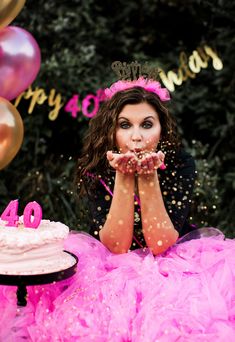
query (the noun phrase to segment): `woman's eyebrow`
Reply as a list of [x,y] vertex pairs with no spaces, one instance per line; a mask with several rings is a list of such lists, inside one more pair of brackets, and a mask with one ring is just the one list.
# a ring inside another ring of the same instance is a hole
[[[155,116],[149,115],[151,116],[144,117],[143,120],[149,119],[150,118],[155,119]],[[127,120],[128,122],[129,120],[129,119],[125,117],[119,117],[118,120],[123,119]]]
[[122,119],[126,119],[125,120],[129,121],[129,119],[125,117],[119,117],[118,120]]
[[150,116],[145,117],[144,120],[149,119],[150,118],[155,119],[155,116],[150,115]]

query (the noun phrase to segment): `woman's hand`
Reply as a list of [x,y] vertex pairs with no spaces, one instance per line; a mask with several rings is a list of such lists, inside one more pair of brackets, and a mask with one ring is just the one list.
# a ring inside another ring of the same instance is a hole
[[132,174],[136,172],[139,174],[152,174],[159,168],[164,169],[165,167],[164,163],[165,155],[162,151],[155,152],[139,153],[137,154],[133,152],[128,152],[124,154],[113,153],[112,151],[107,151],[107,158],[109,163],[114,169],[124,174]]
[[115,170],[120,172],[124,174],[133,174],[136,172],[137,168],[137,164],[138,160],[134,152],[128,152],[124,154],[113,153],[112,151],[108,151],[107,154],[107,158],[109,162],[109,163]]
[[137,166],[136,170],[138,174],[154,174],[154,173],[158,168],[165,169],[164,158],[165,160],[165,155],[163,152],[159,151],[158,152],[146,153],[139,155]]

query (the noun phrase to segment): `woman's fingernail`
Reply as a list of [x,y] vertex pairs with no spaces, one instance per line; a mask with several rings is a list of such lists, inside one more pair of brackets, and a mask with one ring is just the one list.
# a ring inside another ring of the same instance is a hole
[[164,161],[159,168],[162,170],[165,170],[166,168],[166,164],[165,166]]

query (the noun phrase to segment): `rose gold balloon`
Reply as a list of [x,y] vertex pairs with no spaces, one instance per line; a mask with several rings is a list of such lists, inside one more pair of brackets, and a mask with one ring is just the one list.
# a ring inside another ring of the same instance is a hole
[[34,37],[28,32],[20,27],[9,26],[0,30],[0,96],[8,100],[12,100],[25,90],[33,82],[37,75],[40,68],[41,58],[40,49]]
[[20,115],[16,108],[9,102],[7,100],[0,97],[0,170],[10,163],[13,158],[15,157],[21,146],[23,139],[24,132],[24,128],[22,120]]
[[0,0],[0,28],[3,27],[7,26],[18,14],[21,10],[25,3],[25,0]]

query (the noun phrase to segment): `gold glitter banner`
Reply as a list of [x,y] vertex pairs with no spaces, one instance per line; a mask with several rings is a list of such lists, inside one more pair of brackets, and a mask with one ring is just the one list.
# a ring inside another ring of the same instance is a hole
[[[216,52],[210,47],[207,44],[202,47],[199,47],[190,54],[189,58],[183,50],[179,56],[179,65],[178,69],[170,70],[166,73],[163,69],[152,66],[150,66],[147,62],[142,65],[137,62],[133,62],[129,63],[116,61],[112,63],[112,68],[119,79],[126,79],[124,80],[136,79],[142,76],[154,79],[159,79],[170,92],[175,91],[175,86],[179,86],[189,78],[193,79],[204,69],[208,68],[211,61],[214,70],[220,70],[224,67],[222,61],[218,56]],[[99,107],[99,103],[104,100],[103,89],[98,89],[95,94],[88,94],[84,99],[80,99],[80,95],[78,93],[73,95],[70,99],[65,100],[60,93],[56,93],[56,89],[51,89],[47,95],[46,91],[42,88],[37,87],[33,90],[31,86],[16,98],[14,105],[17,107],[22,99],[30,100],[28,111],[31,115],[36,105],[42,105],[46,100],[48,105],[51,109],[48,115],[49,120],[53,121],[57,119],[61,109],[64,107],[64,112],[76,119],[79,111],[83,115],[89,118],[93,117],[97,112]],[[90,110],[90,104],[92,108]]]

